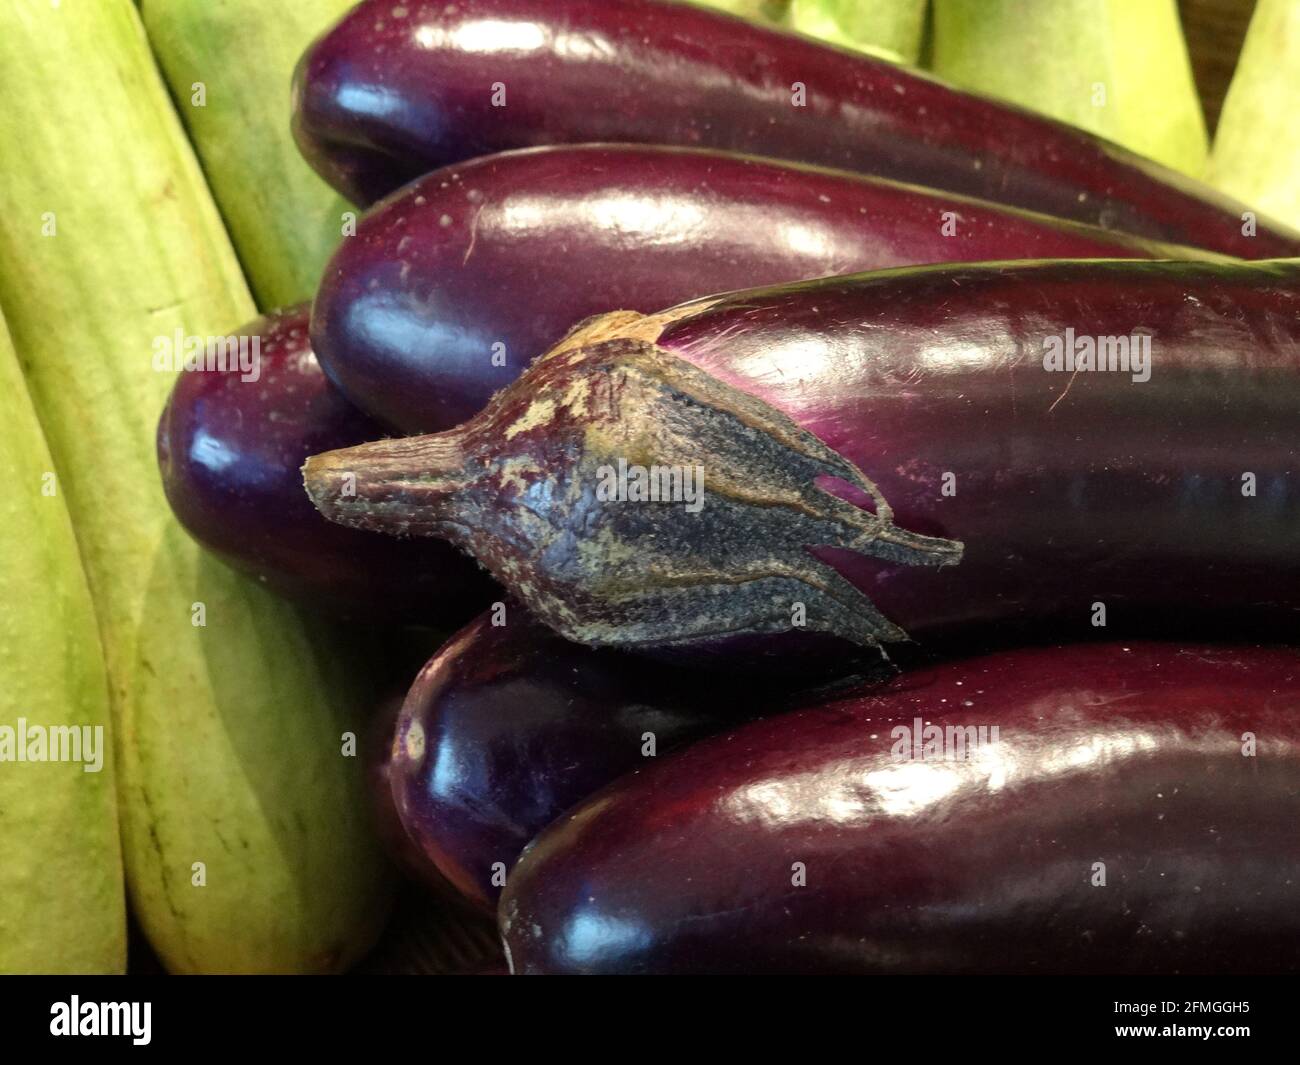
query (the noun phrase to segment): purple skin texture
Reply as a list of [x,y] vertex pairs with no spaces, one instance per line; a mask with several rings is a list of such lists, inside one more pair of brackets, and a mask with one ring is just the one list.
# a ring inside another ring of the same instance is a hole
[[368,782],[373,823],[385,851],[399,871],[408,879],[438,897],[460,899],[460,895],[425,857],[422,850],[408,834],[394,806],[392,785],[393,735],[404,698],[399,696],[386,699],[380,704],[368,726],[366,738],[369,744],[367,754]]
[[[538,618],[571,639],[588,644],[719,657],[732,645],[752,663],[756,636],[776,655],[794,638],[828,633],[870,648],[879,642],[1024,636],[1040,639],[1254,635],[1267,640],[1294,629],[1300,610],[1300,261],[1225,265],[1177,262],[1097,261],[944,266],[835,278],[696,301],[657,316],[611,315],[586,322],[464,426],[440,434],[365,445],[309,459],[306,486],[321,511],[345,525],[451,538],[503,578]],[[632,505],[599,493],[600,473],[627,455],[645,465],[703,467],[704,504],[693,513],[682,501]],[[1044,363],[1071,329],[1078,338],[1152,336],[1146,369],[1053,372]],[[791,605],[807,608],[799,629]]]
[[283,595],[345,617],[458,624],[494,598],[493,585],[471,560],[446,544],[433,541],[406,541],[342,528],[324,520],[303,493],[300,468],[308,454],[385,435],[385,428],[349,404],[323,374],[308,342],[308,308],[304,305],[256,319],[236,335],[260,338],[260,370],[257,380],[243,381],[239,370],[186,372],[179,375],[158,427],[157,450],[164,488],[171,507],[185,529],[208,550]]
[[492,626],[492,611],[482,615],[451,639],[418,674],[398,718],[387,769],[393,808],[415,848],[403,865],[418,865],[449,880],[472,904],[494,912],[504,871],[509,869],[526,844],[564,810],[628,771],[654,760],[643,752],[647,733],[653,733],[657,758],[672,747],[737,723],[759,699],[730,684],[725,700],[707,678],[688,678],[618,652],[597,651],[564,641],[511,604],[503,626]]
[[[1292,814],[1300,797],[1300,662],[1297,651],[1134,643],[1014,651],[903,675],[881,689],[742,726],[626,776],[559,819],[526,850],[503,892],[498,920],[515,973],[1223,973],[1300,971],[1300,839]],[[962,758],[946,729],[998,726]],[[919,750],[915,719],[943,728],[947,746]]]
[[[846,550],[825,553],[883,614],[915,636],[1017,619],[1032,633],[1040,619],[1067,619],[1057,633],[1084,639],[1096,634],[1093,603],[1105,603],[1107,626],[1150,636],[1196,631],[1208,620],[1218,632],[1247,622],[1295,627],[1300,608],[1300,262],[1230,266],[1163,263],[1094,263],[955,268],[823,282],[733,297],[667,326],[657,345],[774,405],[872,477],[903,528],[962,541],[966,550],[958,566],[897,568]],[[1069,329],[1094,337],[1153,333],[1150,379],[1140,383],[1124,372],[1048,372],[1043,365],[1047,338]],[[1254,474],[1255,495],[1244,494],[1244,473]],[[947,473],[954,494],[942,494]]]
[[359,407],[405,432],[432,432],[453,427],[471,417],[577,321],[613,309],[655,311],[705,294],[847,273],[934,262],[1070,258],[1195,258],[1197,252],[960,197],[848,173],[721,153],[650,146],[589,145],[516,151],[451,166],[419,179],[372,210],[334,254],[313,304],[312,342],[327,375]]
[[[1256,236],[1243,235],[1242,207],[1203,186],[1077,129],[990,99],[956,90],[920,72],[685,4],[640,0],[480,0],[451,4],[444,1],[402,3],[399,18],[390,0],[361,3],[306,51],[293,78],[294,134],[302,153],[323,177],[353,201],[366,206],[423,173],[463,160],[508,149],[605,141],[699,147],[778,157],[883,176],[1246,258],[1300,254],[1300,234],[1260,220]],[[795,106],[796,85],[804,86],[804,106]]]

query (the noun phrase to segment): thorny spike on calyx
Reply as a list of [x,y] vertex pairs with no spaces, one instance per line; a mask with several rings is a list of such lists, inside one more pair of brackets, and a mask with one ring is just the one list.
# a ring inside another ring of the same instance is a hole
[[[393,533],[443,536],[475,556],[539,618],[568,638],[588,645],[683,646],[728,636],[774,633],[791,629],[793,604],[805,604],[805,630],[831,633],[869,647],[907,637],[846,579],[805,549],[814,545],[847,548],[899,564],[941,565],[960,561],[962,544],[901,530],[880,491],[859,469],[775,409],[642,339],[616,338],[556,350],[538,361],[470,423],[442,434],[372,443],[315,456],[304,467],[306,488],[321,513],[338,523]],[[705,504],[692,514],[682,502],[621,502],[599,498],[597,486],[621,458],[629,465],[704,469]],[[874,514],[817,487],[820,476],[840,478],[870,495]]]

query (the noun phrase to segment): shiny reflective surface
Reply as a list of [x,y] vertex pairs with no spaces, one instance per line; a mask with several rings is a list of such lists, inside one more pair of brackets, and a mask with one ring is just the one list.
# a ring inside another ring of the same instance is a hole
[[387,772],[397,813],[418,853],[405,863],[439,871],[469,899],[485,909],[494,908],[502,879],[528,841],[564,810],[627,771],[655,760],[644,753],[648,733],[653,733],[657,758],[676,745],[715,731],[755,710],[757,697],[732,684],[724,701],[714,685],[690,676],[683,677],[615,652],[598,652],[561,640],[511,605],[505,626],[494,627],[487,613],[462,630],[424,667],[408,694],[393,735]]
[[[738,295],[668,326],[659,345],[773,405],[860,468],[880,489],[901,527],[965,544],[958,566],[899,569],[845,550],[813,549],[854,582],[886,617],[920,640],[960,631],[967,640],[1014,622],[1030,638],[1093,638],[1095,602],[1106,605],[1106,631],[1155,636],[1294,631],[1300,608],[1300,262],[1227,267],[1202,264],[1108,263],[945,268],[813,283]],[[1152,333],[1151,379],[1137,383],[1126,372],[1049,372],[1042,366],[1046,342],[1068,330],[1096,337]]]
[[308,342],[308,312],[305,305],[249,322],[237,334],[261,342],[257,380],[243,380],[238,369],[181,373],[160,421],[157,440],[160,469],[169,504],[188,532],[222,559],[286,595],[339,614],[397,621],[406,618],[458,623],[492,598],[492,586],[468,558],[437,541],[412,542],[340,528],[321,518],[303,492],[300,467],[311,453],[384,435],[384,428],[349,404],[323,375]]
[[[650,0],[476,0],[470,3],[369,1],[360,4],[307,51],[294,78],[294,133],[306,158],[334,186],[358,203],[369,204],[420,174],[459,161],[508,149],[602,141],[705,147],[790,159],[871,173],[1251,258],[1298,253],[1300,236],[1265,223],[1254,238],[1241,235],[1240,209],[1212,191],[1072,127],[948,87],[918,72],[693,7]],[[793,106],[792,85],[806,86],[805,106]]]
[[[312,457],[303,476],[317,506],[333,520],[371,530],[448,537],[517,590],[535,616],[580,643],[752,663],[763,650],[795,669],[809,668],[798,642],[820,636],[871,648],[874,640],[960,643],[1122,637],[1271,639],[1300,622],[1300,266],[1300,261],[1256,264],[1117,261],[949,265],[858,275],[705,299],[653,317],[624,313],[591,320],[455,431],[361,445]],[[632,445],[653,464],[706,466],[706,505],[629,507],[596,491],[602,466],[612,469]],[[1152,342],[1148,380],[1120,370],[1051,372],[1043,363],[1051,343],[1071,333],[1096,338],[1144,335]],[[889,521],[869,515],[883,499]]]
[[[325,272],[313,309],[312,338],[327,373],[355,404],[406,432],[438,431],[464,422],[580,319],[615,309],[652,311],[713,292],[910,264],[1030,258],[1179,257],[1183,250],[862,176],[721,154],[653,147],[589,146],[515,152],[453,166],[426,176],[377,207],[340,246]],[[944,212],[955,212],[953,235],[944,235]]]
[[[500,902],[501,927],[516,972],[1258,972],[1300,970],[1300,839],[1292,815],[1300,802],[1300,653],[1284,650],[1133,643],[1015,651],[906,674],[880,689],[743,726],[624,778],[556,822],[525,852]],[[998,733],[960,759],[950,747],[902,761],[894,747],[919,720],[947,729],[998,726]]]
[[462,901],[460,895],[425,857],[422,850],[408,834],[398,815],[393,801],[392,778],[393,751],[392,740],[404,696],[398,695],[385,698],[375,710],[367,728],[367,780],[373,824],[385,851],[400,872],[440,901],[447,900]]

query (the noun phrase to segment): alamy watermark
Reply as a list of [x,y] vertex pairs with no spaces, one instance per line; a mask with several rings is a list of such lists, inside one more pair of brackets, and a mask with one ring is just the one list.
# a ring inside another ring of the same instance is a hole
[[102,725],[91,726],[85,725],[46,726],[28,723],[27,718],[19,717],[16,726],[0,725],[0,762],[81,762],[84,772],[96,773],[102,770],[104,761],[104,730]]
[[910,725],[902,724],[892,727],[890,734],[892,740],[891,757],[896,761],[964,761],[976,756],[981,748],[998,743],[1000,738],[999,725],[950,725],[926,724],[922,718],[916,717]]
[[238,370],[242,381],[248,383],[255,382],[260,378],[261,362],[261,337],[239,335],[209,336],[187,335],[178,327],[172,335],[157,335],[153,341],[153,369],[157,372],[200,371],[225,373]]
[[1098,371],[1130,373],[1134,383],[1144,383],[1151,377],[1152,336],[1144,333],[1115,336],[1076,335],[1074,328],[1067,328],[1062,335],[1052,335],[1044,339],[1043,368],[1050,372],[1076,372]]
[[703,507],[704,483],[704,470],[702,465],[653,465],[648,467],[629,463],[623,458],[618,458],[616,465],[601,465],[596,472],[598,482],[596,488],[597,499],[603,502],[683,502],[688,513],[698,513]]
[[71,995],[69,1001],[55,1001],[50,1008],[51,1017],[49,1031],[52,1036],[96,1036],[129,1037],[134,1045],[148,1045],[151,1041],[151,1002],[116,1002],[82,1001],[78,995]]

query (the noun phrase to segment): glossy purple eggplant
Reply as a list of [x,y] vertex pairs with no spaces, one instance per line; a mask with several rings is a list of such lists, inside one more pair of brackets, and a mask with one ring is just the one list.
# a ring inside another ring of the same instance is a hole
[[[1104,261],[929,267],[820,281],[704,299],[657,315],[613,314],[585,322],[469,423],[449,432],[358,446],[308,460],[305,481],[319,509],[344,525],[447,537],[473,553],[542,620],[570,639],[588,644],[712,654],[822,632],[869,647],[885,641],[1022,628],[1043,638],[1234,633],[1245,622],[1292,632],[1300,607],[1300,260],[1238,265]],[[1089,348],[1106,369],[1082,369]]]
[[1300,234],[1261,220],[1254,235],[1244,234],[1243,209],[1210,189],[1078,129],[991,99],[956,90],[915,70],[684,4],[645,0],[476,0],[472,3],[370,1],[361,3],[306,51],[294,76],[294,133],[302,153],[325,179],[357,203],[368,204],[426,172],[473,157],[515,148],[606,141],[714,148],[856,170],[1165,240],[1193,244],[1249,259],[1300,254]]
[[372,822],[385,852],[398,870],[410,881],[438,897],[452,896],[459,899],[460,895],[425,857],[422,850],[407,833],[394,805],[392,784],[393,738],[403,699],[399,696],[383,699],[367,726],[367,782],[371,803]]
[[499,922],[515,973],[1008,973],[1204,973],[1300,971],[1300,838],[1291,815],[1300,799],[1300,653],[1284,650],[1133,643],[1010,652],[904,675],[882,689],[743,726],[629,775],[565,815],[528,847],[502,895]]
[[251,356],[243,367],[183,372],[178,378],[157,430],[158,457],[167,498],[180,522],[195,539],[231,565],[250,574],[281,594],[345,616],[399,620],[415,617],[433,623],[460,623],[499,594],[472,561],[446,544],[405,542],[344,529],[322,520],[303,496],[299,466],[312,452],[382,436],[384,427],[349,404],[323,374],[308,342],[308,308],[304,305],[257,319],[239,331]]
[[396,725],[388,771],[395,810],[427,869],[436,870],[479,907],[494,910],[503,882],[525,844],[564,810],[628,771],[685,742],[738,723],[772,700],[741,684],[720,685],[716,678],[682,674],[625,654],[587,649],[561,639],[513,606],[495,626],[492,611],[479,617],[453,638],[426,664],[409,692]]
[[445,168],[414,182],[371,212],[332,257],[313,305],[312,342],[326,373],[356,405],[406,432],[431,432],[451,428],[472,416],[575,322],[613,307],[648,312],[711,293],[905,265],[1032,258],[1196,258],[1197,252],[978,201],[859,175],[720,153],[642,146],[577,146],[504,153]]

